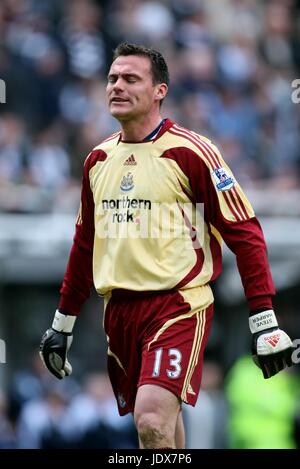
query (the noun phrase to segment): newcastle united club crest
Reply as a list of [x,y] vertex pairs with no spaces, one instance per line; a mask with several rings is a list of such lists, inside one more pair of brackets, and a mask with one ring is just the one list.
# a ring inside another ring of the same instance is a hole
[[121,179],[120,189],[123,191],[127,191],[125,192],[132,190],[134,186],[133,178],[133,174],[130,172],[128,172],[127,175],[123,176],[122,181]]

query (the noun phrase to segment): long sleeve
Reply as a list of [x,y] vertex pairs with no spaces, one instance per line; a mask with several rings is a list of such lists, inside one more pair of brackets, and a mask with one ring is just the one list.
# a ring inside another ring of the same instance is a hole
[[[179,134],[184,136],[188,142],[192,142],[194,149],[183,147],[171,150],[163,156],[175,160],[183,172],[187,176],[192,193],[191,202],[204,204],[204,217],[207,224],[211,229],[211,238],[215,237],[212,232],[218,231],[221,237],[236,256],[237,265],[248,303],[251,311],[261,307],[272,308],[272,297],[275,291],[267,257],[267,248],[262,230],[251,205],[218,150],[209,140],[200,138],[195,134],[185,131],[180,131]],[[220,273],[220,265],[214,269],[213,281]]]
[[[220,233],[224,241],[235,255],[239,272],[249,306],[251,310],[263,307],[272,308],[272,296],[276,294],[268,262],[266,244],[261,227],[248,200],[228,167],[222,159],[221,163],[224,169],[223,178],[232,179],[233,185],[228,184],[229,189],[221,190],[217,187],[222,187],[219,181],[223,179],[219,172],[216,176],[217,169],[211,172],[209,168],[202,160],[197,159],[202,169],[191,175],[191,180],[197,200],[204,203],[204,212],[207,219]],[[196,176],[200,176],[200,180],[196,181]]]
[[93,274],[92,270],[93,256],[94,230],[94,204],[93,197],[89,182],[89,173],[91,154],[86,159],[83,172],[80,208],[76,223],[76,227],[73,245],[70,252],[68,264],[60,291],[61,295],[59,306],[60,310],[72,315],[78,315],[83,304],[90,294],[93,283]]

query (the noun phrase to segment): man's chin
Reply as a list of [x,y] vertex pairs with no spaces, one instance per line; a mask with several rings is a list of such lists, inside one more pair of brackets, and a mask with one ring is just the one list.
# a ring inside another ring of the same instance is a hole
[[125,111],[113,109],[114,110],[110,110],[111,115],[115,118],[120,121],[125,121],[129,119],[130,119],[130,113]]

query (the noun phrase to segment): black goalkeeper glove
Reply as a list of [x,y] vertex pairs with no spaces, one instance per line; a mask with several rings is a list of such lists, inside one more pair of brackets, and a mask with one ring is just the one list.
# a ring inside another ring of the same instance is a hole
[[273,310],[267,310],[253,315],[249,317],[249,327],[253,335],[252,346],[252,357],[256,365],[262,370],[264,378],[267,379],[273,376],[286,367],[292,366],[293,364],[291,356],[293,351],[293,345],[291,339],[283,330],[279,329],[276,317]]
[[73,337],[72,330],[75,322],[76,316],[64,315],[57,310],[51,328],[46,331],[42,338],[40,345],[39,353],[42,360],[47,369],[58,379],[62,379],[72,373],[72,367],[67,358],[67,353],[72,343]]

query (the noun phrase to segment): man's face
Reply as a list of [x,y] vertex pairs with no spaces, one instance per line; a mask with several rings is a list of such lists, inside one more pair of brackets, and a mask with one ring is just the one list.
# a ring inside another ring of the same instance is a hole
[[161,85],[153,85],[150,59],[143,56],[133,56],[119,56],[112,64],[108,76],[108,82],[106,90],[108,99],[108,103],[110,112],[114,117],[120,121],[126,121],[134,119],[147,114],[158,104],[161,97]]

